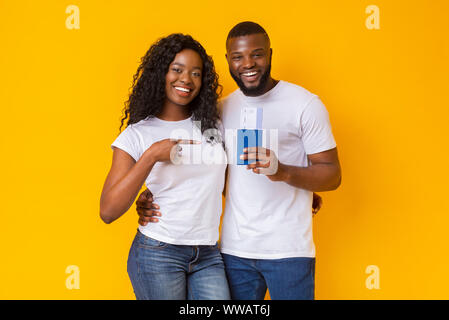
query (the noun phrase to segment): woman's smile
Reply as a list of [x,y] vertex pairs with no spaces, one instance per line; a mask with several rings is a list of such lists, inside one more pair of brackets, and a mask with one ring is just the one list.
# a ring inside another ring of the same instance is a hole
[[180,86],[174,86],[175,92],[181,97],[189,97],[191,94],[193,90],[194,89],[188,88],[190,87]]

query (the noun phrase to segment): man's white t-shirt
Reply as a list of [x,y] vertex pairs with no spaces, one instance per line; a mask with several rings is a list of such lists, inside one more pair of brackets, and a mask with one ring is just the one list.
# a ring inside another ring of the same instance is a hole
[[255,174],[244,165],[236,165],[236,129],[241,129],[242,108],[261,108],[263,113],[262,124],[264,135],[263,147],[273,150],[282,164],[304,167],[308,166],[307,155],[322,152],[337,147],[333,136],[327,110],[318,96],[297,85],[280,80],[275,87],[263,95],[256,97],[245,96],[240,90],[236,90],[221,102],[222,122],[226,134],[225,138],[228,161],[228,174],[225,210],[222,227],[221,244],[221,252],[245,258],[262,259],[277,259],[293,257],[315,257],[315,249],[312,233],[312,192],[291,186],[284,182],[274,182],[264,175]]
[[160,241],[180,245],[214,245],[219,237],[219,226],[222,209],[222,195],[226,165],[226,155],[221,143],[212,143],[207,142],[211,135],[218,135],[220,140],[222,128],[208,131],[209,135],[202,135],[200,130],[194,124],[191,118],[179,121],[167,121],[152,117],[128,126],[117,138],[112,144],[112,148],[117,147],[128,153],[137,162],[145,151],[154,143],[167,138],[178,139],[189,139],[201,141],[201,144],[181,144],[182,150],[182,156],[175,159],[174,163],[170,161],[166,162],[156,162],[145,182],[148,189],[152,192],[154,201],[160,206],[162,215],[157,223],[150,223],[145,226],[138,225],[139,230],[145,235]]

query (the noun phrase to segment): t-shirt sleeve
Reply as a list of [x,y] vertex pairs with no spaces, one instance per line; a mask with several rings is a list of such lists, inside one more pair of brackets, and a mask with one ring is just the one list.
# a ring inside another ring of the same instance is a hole
[[137,162],[141,156],[143,151],[141,146],[142,146],[140,135],[136,128],[130,125],[122,132],[120,134],[112,144],[110,148],[114,149],[114,147],[118,148],[126,152]]
[[332,149],[336,147],[336,143],[332,133],[332,130],[327,109],[321,101],[318,96],[314,96],[306,105],[301,115],[300,122],[301,136],[306,154],[314,154]]

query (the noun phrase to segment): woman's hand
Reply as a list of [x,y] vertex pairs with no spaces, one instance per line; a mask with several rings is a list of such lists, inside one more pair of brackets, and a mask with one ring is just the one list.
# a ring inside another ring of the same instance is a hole
[[145,226],[150,222],[155,223],[160,220],[156,217],[161,217],[162,214],[158,211],[160,209],[158,205],[153,202],[153,195],[149,189],[145,189],[139,196],[136,202],[136,210],[139,216],[138,224]]
[[146,152],[149,152],[155,162],[159,161],[163,162],[164,161],[170,161],[175,162],[176,157],[179,157],[182,153],[182,146],[180,145],[187,144],[200,144],[200,141],[181,139],[164,139],[153,144],[148,148]]

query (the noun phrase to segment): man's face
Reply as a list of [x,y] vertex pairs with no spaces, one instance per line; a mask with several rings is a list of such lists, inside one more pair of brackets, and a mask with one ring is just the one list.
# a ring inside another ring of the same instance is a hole
[[254,96],[260,95],[266,92],[268,85],[268,80],[270,79],[271,63],[271,51],[269,39],[261,33],[232,38],[227,41],[227,52],[226,56],[228,63],[231,75],[239,87],[245,95]]

